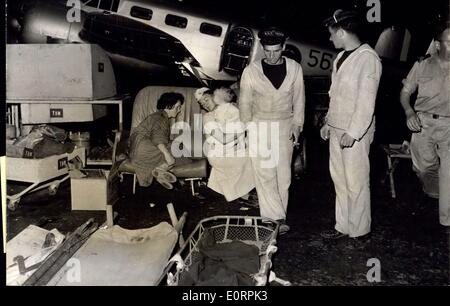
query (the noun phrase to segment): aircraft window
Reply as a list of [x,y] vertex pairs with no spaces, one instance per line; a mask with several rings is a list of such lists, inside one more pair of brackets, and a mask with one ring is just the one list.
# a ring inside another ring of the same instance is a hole
[[222,27],[215,25],[203,22],[200,26],[200,32],[208,35],[220,37],[222,33]]
[[136,6],[133,6],[130,11],[130,15],[133,17],[141,19],[150,20],[151,20],[152,16],[152,10]]
[[180,28],[186,28],[187,26],[187,22],[188,22],[187,18],[174,15],[170,14],[168,14],[165,19],[165,23],[168,25]]

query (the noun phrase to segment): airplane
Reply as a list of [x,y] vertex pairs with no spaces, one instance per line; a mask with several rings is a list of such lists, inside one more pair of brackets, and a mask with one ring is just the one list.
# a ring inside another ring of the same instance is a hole
[[[184,76],[193,76],[205,84],[215,81],[236,81],[244,68],[252,61],[263,57],[263,49],[257,41],[257,28],[200,14],[184,7],[155,0],[20,0],[8,5],[13,7],[11,14],[8,14],[8,35],[15,34],[21,37],[15,42],[26,43],[96,43],[106,50],[113,61],[139,68],[152,70],[175,64]],[[329,47],[320,46],[305,42],[287,39],[285,55],[301,63],[305,77],[329,77],[337,51]],[[407,62],[409,47],[411,36],[408,30],[390,26],[384,30],[379,37],[375,49],[382,58],[389,62]],[[68,16],[76,9],[80,10],[78,19],[69,21]]]
[[[163,71],[169,67],[175,67],[183,76],[198,80],[202,86],[210,86],[214,82],[237,82],[244,68],[252,61],[262,58],[263,50],[257,39],[258,29],[248,25],[209,16],[171,4],[164,3],[154,0],[81,0],[78,7],[73,5],[78,1],[36,0],[27,1],[21,0],[19,5],[15,3],[16,18],[13,14],[8,15],[9,31],[18,36],[16,43],[91,43],[100,45],[109,55],[113,63],[117,63],[148,71]],[[328,103],[328,93],[332,64],[337,54],[336,50],[314,44],[287,39],[284,55],[297,61],[302,65],[308,99],[314,106],[313,126],[318,126],[326,111]],[[382,32],[375,47],[376,51],[390,67],[385,83],[392,84],[392,80],[401,85],[400,80],[405,76],[408,56],[409,45],[411,37],[407,29],[389,27]],[[69,20],[68,16],[77,8],[78,20]]]
[[[263,56],[263,49],[257,41],[257,29],[244,25],[201,15],[174,6],[153,1],[137,0],[101,0],[97,1],[87,0],[82,1],[79,21],[68,22],[66,17],[71,7],[61,1],[29,1],[28,7],[22,9],[21,40],[25,43],[96,43],[108,52],[113,61],[125,63],[144,69],[151,69],[158,66],[176,65],[184,76],[193,76],[204,84],[208,84],[212,81],[236,81],[248,63]],[[285,55],[303,64],[304,76],[329,76],[332,68],[332,63],[337,53],[335,50],[289,39],[286,44]]]
[[[153,0],[21,0],[14,3],[8,16],[9,34],[16,34],[18,43],[92,43],[100,45],[109,55],[114,64],[141,70],[154,75],[172,75],[173,72],[199,83],[198,86],[211,86],[215,83],[231,84],[239,80],[241,72],[252,61],[262,58],[263,50],[257,39],[258,29],[249,25],[213,17],[176,4]],[[284,55],[298,61],[303,68],[307,97],[314,109],[313,126],[319,125],[327,108],[331,70],[337,51],[330,47],[325,47],[292,39],[287,39]],[[407,61],[411,36],[406,28],[390,27],[383,30],[374,49],[383,58],[384,84],[401,86],[401,81],[411,64]],[[379,93],[384,96],[383,101],[395,98],[396,93],[391,91]]]

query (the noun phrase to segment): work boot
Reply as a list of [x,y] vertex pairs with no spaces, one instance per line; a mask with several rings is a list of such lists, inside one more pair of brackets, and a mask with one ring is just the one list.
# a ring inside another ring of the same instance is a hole
[[426,213],[424,212],[429,211],[433,208],[434,204],[438,201],[436,199],[424,193],[422,193],[419,198],[417,202],[415,204],[415,209],[416,213]]

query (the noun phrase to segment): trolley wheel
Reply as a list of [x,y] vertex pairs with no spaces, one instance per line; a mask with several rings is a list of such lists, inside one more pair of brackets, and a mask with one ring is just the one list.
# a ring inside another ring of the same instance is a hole
[[8,199],[7,202],[7,208],[12,211],[15,211],[20,201],[20,197],[18,198],[12,199]]
[[59,187],[59,184],[53,184],[49,186],[48,189],[49,195],[56,195],[57,192]]

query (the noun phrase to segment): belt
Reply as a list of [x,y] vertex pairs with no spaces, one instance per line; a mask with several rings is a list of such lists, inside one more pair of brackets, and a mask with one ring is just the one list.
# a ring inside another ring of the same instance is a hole
[[430,113],[426,113],[422,112],[422,114],[426,115],[434,119],[446,118],[450,118],[450,116],[446,116]]

